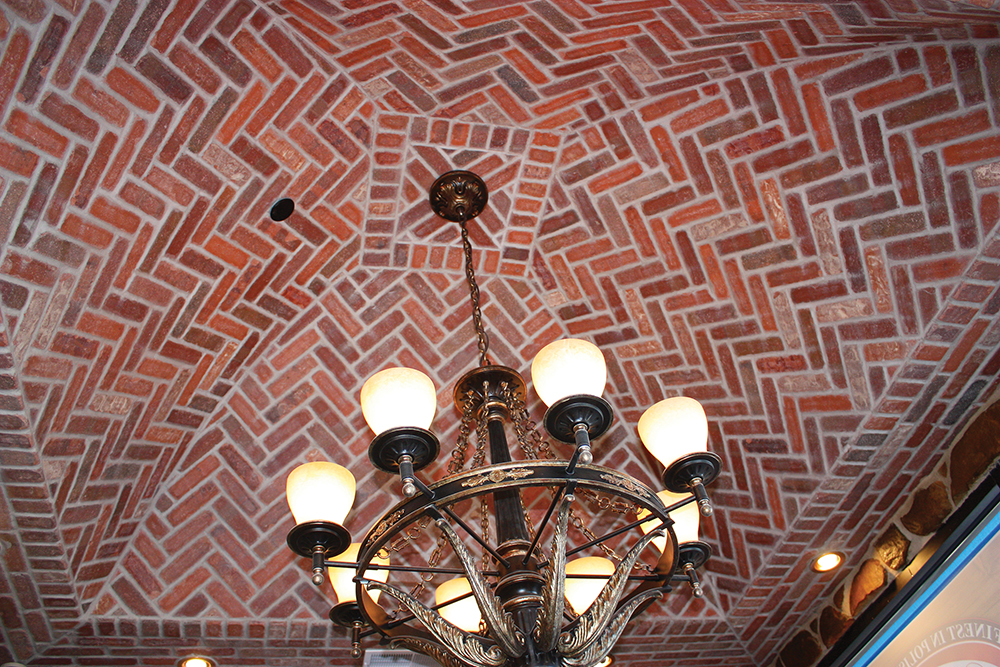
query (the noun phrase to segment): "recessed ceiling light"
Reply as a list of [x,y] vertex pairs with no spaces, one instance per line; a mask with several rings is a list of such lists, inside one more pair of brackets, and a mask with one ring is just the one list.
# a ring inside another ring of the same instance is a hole
[[205,658],[199,657],[192,657],[184,659],[178,663],[179,667],[215,667],[214,663]]
[[828,552],[819,556],[813,561],[812,568],[818,572],[828,572],[833,570],[840,566],[844,559],[843,554],[836,552]]

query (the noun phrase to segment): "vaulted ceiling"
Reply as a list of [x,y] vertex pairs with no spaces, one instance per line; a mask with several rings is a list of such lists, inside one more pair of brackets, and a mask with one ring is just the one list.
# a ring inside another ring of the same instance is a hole
[[[331,597],[311,586],[303,563],[286,548],[285,476],[299,462],[321,458],[343,462],[359,477],[358,501],[346,524],[357,539],[397,498],[397,484],[366,462],[369,437],[356,398],[364,379],[387,364],[420,367],[440,388],[436,431],[453,437],[458,416],[450,402],[450,384],[477,361],[457,228],[430,213],[426,189],[438,174],[457,167],[477,172],[490,185],[490,206],[471,229],[495,360],[524,371],[540,346],[565,334],[592,339],[607,356],[617,425],[597,448],[597,459],[653,484],[659,471],[637,447],[634,426],[645,406],[679,392],[704,402],[725,472],[712,490],[718,509],[703,531],[717,554],[707,567],[708,597],[700,602],[681,589],[634,624],[622,644],[629,663],[768,665],[839,583],[807,568],[817,548],[839,546],[856,565],[879,529],[937,463],[972,412],[992,393],[1000,361],[1000,12],[996,3],[890,0],[840,2],[501,0],[297,1],[209,0],[6,0],[0,9],[0,206],[3,375],[0,379],[0,525],[2,657],[32,664],[168,664],[193,647],[207,647],[224,664],[314,665],[344,660],[345,635],[325,620]],[[293,217],[273,222],[267,210],[281,196],[296,201]]]

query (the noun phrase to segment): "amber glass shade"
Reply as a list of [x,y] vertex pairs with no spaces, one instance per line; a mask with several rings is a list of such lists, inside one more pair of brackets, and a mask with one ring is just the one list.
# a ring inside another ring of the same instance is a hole
[[[353,579],[356,574],[356,568],[328,567],[328,574],[339,604],[356,601],[356,585]],[[360,543],[352,543],[345,552],[329,560],[336,562],[356,563],[360,547]],[[388,570],[378,569],[370,569],[365,572],[365,578],[375,581],[384,582],[388,579]],[[389,558],[374,557],[371,561],[371,565],[389,565]],[[377,602],[381,591],[372,589],[368,592],[373,601]]]
[[697,400],[686,397],[674,397],[660,401],[645,411],[638,423],[638,430],[641,440],[648,451],[667,468],[676,460],[688,454],[707,451],[708,425],[704,410]]
[[443,605],[437,611],[442,617],[463,630],[470,632],[476,632],[480,629],[481,611],[475,598],[471,595],[455,602],[447,603],[471,592],[471,587],[466,577],[458,577],[441,583],[435,590],[435,601],[437,605]]
[[599,348],[588,341],[570,338],[555,341],[545,346],[536,354],[531,367],[531,375],[535,391],[544,403],[549,406],[565,397],[582,394],[601,396],[605,387],[607,376],[606,362]]
[[[615,570],[614,563],[607,558],[594,556],[577,559],[567,562],[566,569],[565,596],[570,605],[577,614],[583,614],[600,594],[608,580]],[[573,575],[601,575],[597,577],[578,578]]]
[[311,462],[299,466],[290,473],[286,481],[286,495],[288,503],[297,524],[313,521],[325,521],[341,525],[353,505],[356,489],[356,483],[352,474],[344,467],[331,462]]
[[[670,513],[670,517],[674,522],[673,527],[679,544],[697,541],[699,536],[699,528],[700,514],[697,503],[692,502]],[[657,494],[665,506],[670,506],[690,496],[689,494],[678,494],[665,490]],[[647,534],[661,524],[654,518],[639,525],[643,534]],[[652,542],[662,554],[666,546],[666,537],[654,537]],[[641,520],[651,514],[644,509],[637,512],[637,519]]]
[[417,370],[400,367],[395,367],[378,372],[366,381],[361,390],[360,401],[364,418],[376,436],[391,428],[402,427],[417,427],[428,430],[436,411],[436,391],[433,383],[428,376]]

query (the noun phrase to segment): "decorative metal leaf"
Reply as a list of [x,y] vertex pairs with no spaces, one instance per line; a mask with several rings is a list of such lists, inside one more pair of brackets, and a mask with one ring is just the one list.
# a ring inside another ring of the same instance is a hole
[[560,635],[557,650],[563,655],[575,654],[588,644],[597,640],[609,624],[627,583],[629,574],[643,549],[656,537],[661,537],[665,534],[660,530],[654,530],[642,537],[624,557],[596,599],[587,611],[578,618],[578,623]]
[[566,550],[569,512],[573,496],[564,496],[560,502],[557,518],[557,524],[552,542],[552,553],[549,566],[545,576],[545,585],[542,595],[542,608],[537,620],[534,635],[536,643],[541,651],[546,652],[555,648],[562,625],[562,621],[565,605],[565,582]]
[[453,548],[460,561],[468,579],[473,594],[482,612],[483,620],[487,627],[489,636],[495,639],[501,650],[511,658],[518,658],[526,652],[525,640],[514,624],[509,613],[503,611],[500,601],[476,566],[474,558],[446,520],[438,519],[436,524]]
[[499,647],[477,635],[462,630],[442,617],[437,612],[426,607],[412,595],[389,584],[373,581],[366,581],[367,586],[382,591],[398,600],[443,644],[445,648],[460,660],[481,667],[499,667],[507,662],[506,657]]
[[662,589],[651,589],[637,596],[621,608],[614,616],[604,632],[597,640],[586,645],[573,654],[563,654],[562,664],[566,667],[592,667],[605,658],[615,646],[636,608],[648,600],[656,599],[662,597],[663,593]]
[[468,667],[470,663],[464,661],[456,657],[447,649],[443,646],[432,641],[408,636],[391,639],[388,645],[392,648],[402,647],[421,654],[429,656],[444,667]]

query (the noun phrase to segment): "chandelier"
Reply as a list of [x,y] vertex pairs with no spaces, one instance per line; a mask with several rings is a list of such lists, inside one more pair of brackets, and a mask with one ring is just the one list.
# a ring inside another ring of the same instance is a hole
[[[359,396],[364,418],[375,434],[367,452],[374,467],[399,476],[403,499],[378,519],[359,544],[342,525],[355,499],[355,479],[346,468],[331,462],[309,462],[293,470],[287,480],[287,499],[297,524],[286,538],[289,548],[312,561],[313,582],[320,586],[328,573],[339,601],[329,614],[332,621],[352,630],[352,654],[359,657],[362,638],[377,635],[387,644],[426,654],[446,667],[594,666],[607,659],[629,621],[680,581],[689,584],[695,596],[703,596],[696,570],[711,557],[710,545],[698,540],[698,515],[711,516],[712,508],[704,487],[718,477],[722,459],[707,450],[708,428],[704,410],[695,399],[678,396],[659,401],[642,415],[637,426],[642,444],[665,466],[659,494],[622,470],[593,464],[592,443],[611,428],[612,406],[601,397],[608,376],[604,356],[594,344],[580,339],[561,339],[542,347],[530,366],[534,390],[547,407],[543,429],[570,454],[559,457],[527,414],[525,381],[516,370],[491,363],[467,223],[481,213],[489,200],[485,182],[470,171],[451,171],[439,177],[430,189],[430,206],[439,217],[459,223],[480,364],[457,381],[453,399],[461,415],[456,442],[442,479],[427,484],[416,475],[438,458],[440,440],[429,430],[437,405],[435,386],[422,371],[389,367],[366,381]],[[520,456],[511,456],[511,440]]]

